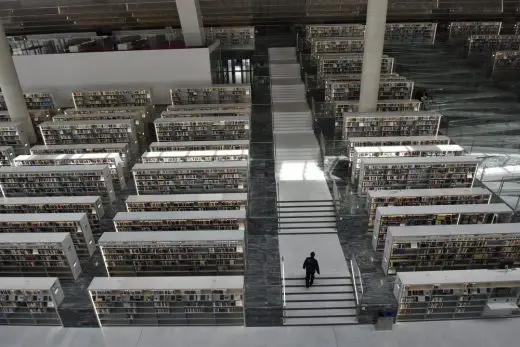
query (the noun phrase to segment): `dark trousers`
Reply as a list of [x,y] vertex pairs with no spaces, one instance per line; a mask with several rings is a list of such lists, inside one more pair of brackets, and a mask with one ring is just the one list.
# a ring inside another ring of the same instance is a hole
[[306,281],[306,287],[312,286],[313,284],[315,275],[314,272],[306,272],[305,283]]

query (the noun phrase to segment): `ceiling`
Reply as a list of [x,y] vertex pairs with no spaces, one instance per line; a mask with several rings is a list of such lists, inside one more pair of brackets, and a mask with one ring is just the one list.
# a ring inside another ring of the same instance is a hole
[[[179,27],[179,19],[174,0],[0,0],[0,14],[8,34],[42,33],[110,29],[135,29],[140,28]],[[315,23],[362,20],[366,11],[367,0],[199,0],[205,26],[220,26],[301,23]],[[520,0],[389,0],[389,19],[425,20],[438,18],[440,16],[466,19],[487,17],[497,19],[505,12],[510,16],[519,14]]]

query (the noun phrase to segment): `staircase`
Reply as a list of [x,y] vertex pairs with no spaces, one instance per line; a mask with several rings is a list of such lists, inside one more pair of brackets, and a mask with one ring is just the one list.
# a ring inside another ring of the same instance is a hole
[[325,233],[336,234],[336,219],[333,201],[277,201],[278,212],[279,234],[294,234],[317,233]]

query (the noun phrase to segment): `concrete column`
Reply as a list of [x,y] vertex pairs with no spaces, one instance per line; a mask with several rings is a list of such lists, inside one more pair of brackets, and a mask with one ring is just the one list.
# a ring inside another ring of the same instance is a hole
[[185,43],[187,47],[199,47],[204,45],[205,38],[202,18],[199,4],[199,0],[176,0],[176,4],[181,26]]
[[20,122],[30,143],[36,143],[36,136],[25,101],[22,90],[14,64],[12,55],[2,23],[0,21],[0,86],[10,117],[13,122]]
[[364,41],[364,50],[361,83],[361,88],[359,108],[360,112],[375,112],[377,108],[378,93],[380,80],[380,74],[385,34],[388,0],[368,0],[368,6],[366,23]]

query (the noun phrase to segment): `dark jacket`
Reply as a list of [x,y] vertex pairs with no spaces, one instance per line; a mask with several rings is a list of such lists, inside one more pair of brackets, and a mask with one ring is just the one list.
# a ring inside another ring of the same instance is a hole
[[309,257],[307,257],[304,262],[303,265],[303,269],[305,269],[307,273],[312,273],[313,275],[316,271],[319,275],[320,273],[320,271],[318,262],[315,258]]

